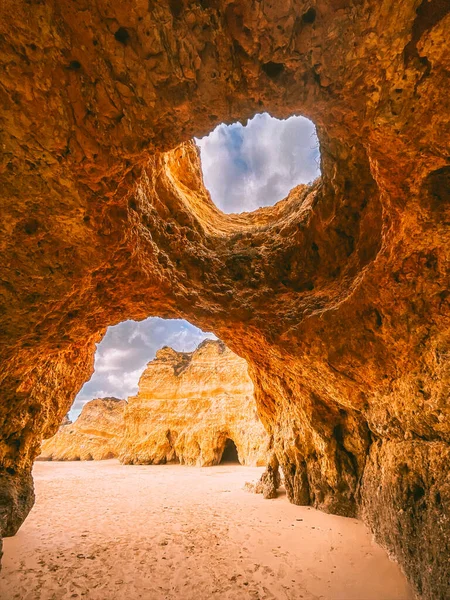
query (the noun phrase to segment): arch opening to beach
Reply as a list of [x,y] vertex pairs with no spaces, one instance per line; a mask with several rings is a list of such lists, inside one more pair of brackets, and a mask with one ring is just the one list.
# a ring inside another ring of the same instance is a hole
[[187,466],[209,467],[224,463],[258,467],[266,464],[268,435],[258,415],[253,383],[249,375],[247,361],[233,352],[212,333],[205,332],[184,320],[150,318],[143,321],[126,321],[109,328],[96,350],[94,373],[75,399],[72,409],[55,434],[43,441],[39,461],[102,460],[114,458],[127,465],[145,465],[180,463]]

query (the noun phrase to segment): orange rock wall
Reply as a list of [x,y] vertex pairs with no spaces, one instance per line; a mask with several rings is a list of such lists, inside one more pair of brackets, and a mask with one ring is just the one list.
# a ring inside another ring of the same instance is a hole
[[[420,595],[431,600],[445,600],[449,581],[449,344],[450,102],[448,92],[450,16],[447,1],[405,0],[399,3],[370,0],[288,0],[281,2],[202,0],[198,3],[106,0],[34,3],[6,0],[0,6],[1,201],[0,332],[2,397],[0,407],[1,522],[3,534],[16,531],[33,502],[30,468],[43,437],[52,435],[92,368],[94,348],[107,326],[128,318],[183,317],[214,333],[249,364],[259,411],[274,440],[274,449],[283,468],[290,500],[341,514],[362,514],[379,540],[396,556]],[[316,122],[321,151],[322,178],[311,187],[299,186],[280,204],[248,215],[223,215],[214,207],[202,184],[198,154],[188,139],[209,132],[218,122],[244,119],[265,110],[278,117],[301,113]]]

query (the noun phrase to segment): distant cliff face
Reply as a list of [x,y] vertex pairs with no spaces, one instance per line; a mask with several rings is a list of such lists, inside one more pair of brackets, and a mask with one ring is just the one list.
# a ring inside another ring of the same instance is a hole
[[121,456],[121,462],[135,464],[158,464],[173,461],[191,465],[208,466],[220,463],[225,449],[235,444],[240,462],[246,465],[265,465],[268,437],[257,415],[253,386],[248,374],[246,362],[228,349],[222,342],[206,340],[192,353],[181,353],[167,347],[160,350],[140,378],[138,395],[129,399],[125,417],[125,435]]
[[99,398],[89,402],[84,406],[78,419],[73,424],[66,418],[56,434],[43,442],[40,456],[40,460],[100,460],[117,457],[124,430],[124,413],[127,405],[126,401],[113,398]]
[[228,349],[222,342],[206,340],[192,353],[177,352],[168,347],[159,350],[155,360],[149,363],[140,379],[138,395],[126,401],[113,398],[95,399],[85,405],[78,419],[72,424],[66,416],[57,434],[42,443],[41,460],[99,460],[118,457],[126,464],[155,464],[174,462],[202,466],[214,465],[232,456],[235,445],[239,462],[246,465],[263,465],[266,461],[268,437],[257,415],[252,382],[248,375],[246,362]]

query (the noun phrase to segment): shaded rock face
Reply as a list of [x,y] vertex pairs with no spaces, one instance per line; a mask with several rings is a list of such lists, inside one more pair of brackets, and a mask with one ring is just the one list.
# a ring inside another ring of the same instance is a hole
[[201,466],[212,466],[220,463],[229,440],[235,443],[240,464],[258,466],[265,465],[269,438],[257,415],[252,382],[248,374],[246,362],[232,352],[220,341],[204,340],[193,353],[182,353],[166,347],[158,351],[155,359],[148,364],[140,379],[138,395],[129,399],[125,417],[125,435],[120,461],[129,464],[157,464],[171,462]]
[[103,460],[117,457],[124,431],[124,415],[127,405],[126,401],[113,398],[98,398],[85,404],[77,420],[72,424],[66,417],[56,434],[43,442],[39,459],[44,460]]
[[67,425],[71,425],[72,423],[72,421],[70,419],[68,413],[64,418],[62,422],[60,427]]
[[[365,471],[362,489],[363,514],[371,528],[379,533],[391,555],[397,557],[400,563],[411,567],[419,563],[415,580],[417,591],[427,597],[445,598],[449,596],[450,582],[448,575],[448,566],[450,554],[450,538],[448,534],[450,491],[450,450],[448,444],[440,442],[424,442],[420,440],[405,442],[392,440],[384,443],[376,442],[372,444]],[[428,572],[444,573],[443,577],[433,584],[433,595],[429,594],[430,583]],[[410,541],[417,538],[422,539],[421,552],[416,556]]]
[[7,473],[2,475],[0,490],[0,537],[9,537],[15,535],[32,508],[35,500],[33,480],[30,472],[19,476]]
[[[12,478],[32,498],[29,473],[43,437],[53,435],[77,392],[92,371],[94,347],[107,326],[128,318],[182,317],[215,334],[248,363],[260,414],[272,436],[291,500],[341,514],[362,513],[380,542],[395,553],[413,584],[426,598],[445,599],[450,565],[441,554],[450,536],[448,483],[449,405],[449,226],[450,222],[449,101],[448,89],[450,16],[447,2],[411,0],[396,3],[367,0],[290,0],[274,3],[213,0],[196,3],[98,0],[94,8],[80,1],[35,3],[5,1],[0,6],[2,234],[0,276],[1,351],[0,462],[4,489]],[[301,113],[316,122],[321,149],[322,178],[310,187],[300,186],[274,207],[243,215],[223,215],[214,207],[202,183],[198,153],[189,138],[207,133],[219,122],[243,119],[265,110],[278,117]]]

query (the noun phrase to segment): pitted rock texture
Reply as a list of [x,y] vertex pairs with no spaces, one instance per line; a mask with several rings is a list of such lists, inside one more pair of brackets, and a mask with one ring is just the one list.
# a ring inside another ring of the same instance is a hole
[[85,404],[77,420],[73,423],[64,421],[55,435],[43,442],[39,459],[44,460],[102,460],[118,457],[124,432],[124,416],[127,405],[126,401],[115,398],[98,398]]
[[14,536],[29,513],[34,504],[35,499],[33,479],[30,472],[20,477],[14,474],[7,473],[2,475],[0,490],[0,538]]
[[[418,440],[407,442],[393,440],[385,443],[376,442],[372,444],[364,475],[363,496],[363,513],[368,523],[387,547],[392,556],[397,557],[401,565],[411,561],[412,549],[409,541],[418,537],[422,538],[421,553],[415,559],[420,563],[416,578],[416,587],[419,594],[429,594],[429,572],[447,573],[450,551],[450,539],[448,532],[450,497],[450,450],[448,445],[441,442],[433,442],[429,443]],[[435,598],[447,598],[450,592],[450,577],[446,576],[434,582],[433,593]]]
[[125,417],[125,435],[120,461],[130,464],[158,464],[170,462],[201,466],[211,466],[221,463],[227,440],[235,443],[240,464],[260,467],[266,463],[269,438],[257,415],[252,382],[248,374],[247,363],[228,349],[221,341],[206,340],[192,353],[177,352],[171,348],[166,347],[158,351],[155,359],[148,364],[140,379],[138,395],[129,399]]
[[[444,485],[450,430],[449,388],[450,136],[449,58],[450,6],[442,0],[405,0],[396,3],[372,0],[201,1],[35,2],[4,0],[0,8],[1,198],[0,331],[2,400],[0,414],[2,487],[8,474],[26,483],[42,437],[53,435],[77,392],[92,372],[94,348],[108,326],[129,318],[182,317],[215,334],[249,364],[259,412],[272,437],[291,500],[341,514],[363,513],[380,542],[394,551],[409,578],[426,599],[443,600],[449,579],[449,562],[439,557],[450,536],[448,494],[440,492],[441,506],[436,504],[436,486]],[[321,179],[309,187],[300,186],[278,205],[251,214],[223,215],[213,205],[202,183],[198,154],[189,139],[209,132],[218,122],[245,119],[266,110],[278,118],[301,113],[316,122],[321,151]],[[393,451],[417,458],[406,473]],[[378,501],[370,493],[383,479],[383,492]],[[432,457],[436,444],[443,448],[441,461]]]

